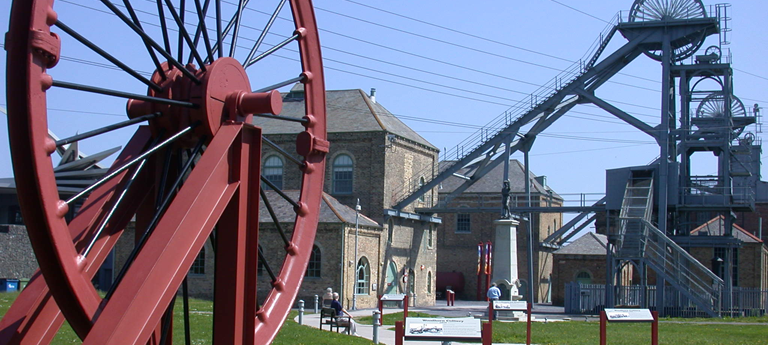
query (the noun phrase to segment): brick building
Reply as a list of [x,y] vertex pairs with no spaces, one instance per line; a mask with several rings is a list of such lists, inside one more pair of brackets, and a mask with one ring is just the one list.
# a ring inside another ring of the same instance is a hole
[[[504,173],[504,164],[499,164],[462,193],[448,202],[448,207],[451,211],[437,214],[443,219],[443,224],[438,227],[438,272],[459,272],[463,277],[464,285],[460,287],[450,284],[457,293],[457,298],[473,300],[477,297],[477,246],[479,242],[494,241],[495,233],[494,221],[500,218],[501,202],[501,192]],[[534,259],[534,298],[536,302],[549,302],[551,274],[553,267],[552,254],[546,251],[539,250],[539,243],[562,225],[562,213],[533,213]],[[523,164],[516,160],[510,160],[508,175],[510,183],[509,207],[514,212],[515,207],[527,207],[527,199],[525,193],[525,170]],[[564,200],[547,185],[545,176],[536,177],[532,172],[531,189],[532,206],[553,207],[561,207]],[[527,254],[527,221],[521,218],[517,233],[518,273],[522,284],[520,294],[525,296],[528,275]],[[445,180],[439,188],[439,195],[442,200],[465,181],[459,177],[454,176]],[[458,172],[458,175],[471,176],[477,165],[471,165]],[[456,208],[467,212],[455,212]]]
[[[386,215],[384,210],[391,207],[393,190],[407,181],[420,180],[419,172],[429,171],[428,179],[437,167],[438,149],[403,123],[376,101],[374,89],[370,95],[360,90],[327,90],[327,128],[330,151],[326,157],[326,176],[324,188],[329,200],[333,200],[353,210],[359,199],[362,214],[381,227],[372,225],[358,233],[358,252],[369,252],[367,268],[361,268],[361,263],[354,264],[354,235],[349,233],[348,222],[345,237],[340,228],[324,236],[320,231],[315,243],[326,253],[344,253],[339,259],[342,264],[340,268],[332,264],[327,266],[335,272],[325,276],[326,270],[322,269],[320,280],[306,279],[301,293],[320,294],[326,286],[338,291],[347,307],[356,291],[357,307],[374,307],[378,294],[407,292],[416,295],[417,305],[433,305],[435,298],[436,254],[434,217],[412,218]],[[265,145],[262,154],[264,176],[284,190],[298,190],[298,176],[294,169],[283,169],[284,164],[291,164],[272,148]],[[262,128],[265,137],[290,152],[294,152],[295,133],[303,129],[299,124],[264,118],[254,118],[254,124]],[[282,116],[295,117],[304,116],[303,85],[297,84],[283,99]],[[359,291],[356,276],[364,276],[370,271],[370,280],[367,291]],[[404,210],[411,211],[416,207],[431,207],[432,196],[415,202]]]

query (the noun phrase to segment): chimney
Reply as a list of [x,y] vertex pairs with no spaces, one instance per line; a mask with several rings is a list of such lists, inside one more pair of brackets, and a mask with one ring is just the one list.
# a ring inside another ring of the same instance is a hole
[[370,94],[370,98],[371,102],[376,103],[376,90],[375,88],[371,88]]

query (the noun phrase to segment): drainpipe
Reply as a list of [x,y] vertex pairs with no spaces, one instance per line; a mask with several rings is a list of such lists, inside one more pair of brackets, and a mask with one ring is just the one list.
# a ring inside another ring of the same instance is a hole
[[345,277],[344,273],[345,269],[345,244],[346,228],[345,223],[342,223],[341,228],[341,251],[340,280],[339,282],[340,286],[338,291],[340,296],[339,298],[341,302],[343,300],[344,292],[344,285]]

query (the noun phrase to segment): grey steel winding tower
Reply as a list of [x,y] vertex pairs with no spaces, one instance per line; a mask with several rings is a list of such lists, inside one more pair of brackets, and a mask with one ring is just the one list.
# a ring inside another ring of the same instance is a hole
[[[441,154],[441,166],[417,175],[433,177],[424,181],[411,181],[391,191],[394,206],[389,215],[408,216],[409,205],[448,177],[471,164],[477,166],[472,176],[465,176],[465,183],[432,208],[415,210],[415,214],[429,214],[438,209],[445,210],[449,201],[460,194],[499,164],[508,164],[511,153],[523,151],[526,176],[530,176],[528,155],[537,136],[578,104],[591,103],[633,126],[653,138],[659,144],[659,158],[650,164],[607,171],[606,197],[591,206],[554,208],[540,207],[515,208],[513,213],[547,212],[583,212],[539,244],[539,250],[557,248],[585,226],[575,226],[591,213],[606,213],[609,226],[609,269],[616,277],[624,266],[631,265],[639,270],[643,284],[649,268],[655,272],[657,280],[657,305],[664,306],[664,286],[673,286],[678,294],[674,299],[681,306],[689,306],[713,316],[730,309],[731,284],[723,284],[731,281],[732,251],[739,243],[730,233],[734,212],[754,210],[756,185],[760,178],[760,143],[746,128],[751,125],[759,125],[759,107],[746,108],[734,94],[729,54],[723,54],[728,31],[727,3],[707,7],[699,0],[635,0],[629,12],[620,13],[603,32],[585,57],[453,148]],[[660,62],[662,68],[660,125],[651,126],[595,95],[595,91],[635,59],[643,55]],[[681,247],[698,245],[725,248],[725,279],[720,278],[696,260]],[[726,236],[689,236],[698,213],[706,211],[721,215],[725,220]],[[701,153],[713,153],[718,159],[717,176],[697,176],[692,174],[691,164]],[[610,54],[604,54],[607,46],[618,33],[628,41]],[[608,285],[607,305],[620,303],[613,298],[611,281]],[[529,291],[533,291],[532,266],[529,256]],[[718,40],[702,50],[708,37]],[[529,255],[533,252],[533,243],[529,243]],[[530,184],[525,187],[530,199]],[[647,305],[647,298],[642,298],[641,304]],[[529,241],[533,238],[529,224]]]

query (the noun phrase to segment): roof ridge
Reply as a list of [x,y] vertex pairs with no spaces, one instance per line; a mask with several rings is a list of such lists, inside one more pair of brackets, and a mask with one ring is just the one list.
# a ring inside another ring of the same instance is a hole
[[378,113],[374,110],[373,106],[369,98],[362,89],[357,89],[361,95],[362,98],[368,107],[371,112],[372,115],[377,122],[381,128],[383,130],[388,132],[388,130],[384,125],[379,117]]
[[341,215],[327,198],[328,196],[324,191],[321,195],[321,196],[323,200],[329,208],[336,216],[337,218],[343,222],[348,223],[350,222],[341,216]]

